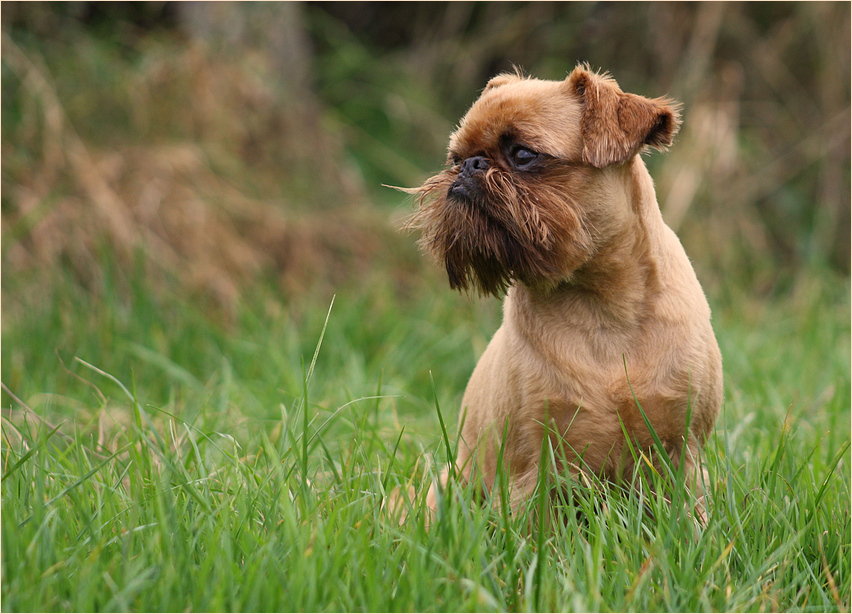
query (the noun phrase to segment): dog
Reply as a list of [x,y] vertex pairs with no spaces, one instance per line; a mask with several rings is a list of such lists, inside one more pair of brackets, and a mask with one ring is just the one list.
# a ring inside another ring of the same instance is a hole
[[667,98],[650,98],[622,91],[614,79],[580,64],[562,82],[509,73],[493,77],[450,137],[446,169],[409,191],[415,198],[415,211],[405,226],[421,232],[420,247],[445,267],[451,289],[505,297],[502,323],[476,365],[463,396],[457,457],[426,496],[433,511],[450,473],[494,491],[499,461],[510,478],[508,499],[515,508],[529,498],[537,484],[544,438],[549,437],[560,461],[559,470],[575,477],[592,474],[617,483],[632,476],[636,458],[658,456],[660,442],[675,467],[681,465],[692,494],[701,497],[699,453],[715,422],[722,402],[722,358],[711,325],[711,310],[678,236],[664,223],[642,153],[669,148],[681,124],[679,104]]

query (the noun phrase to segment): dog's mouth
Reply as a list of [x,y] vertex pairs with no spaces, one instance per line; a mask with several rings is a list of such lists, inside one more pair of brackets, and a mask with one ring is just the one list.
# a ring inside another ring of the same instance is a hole
[[476,180],[470,177],[462,176],[458,176],[447,189],[446,198],[450,203],[463,206],[474,206],[484,213],[488,213],[488,208],[482,192],[482,188],[478,185]]
[[447,192],[447,198],[454,200],[458,199],[461,200],[470,201],[470,187],[466,184],[468,183],[458,179],[453,183],[451,184]]
[[519,224],[509,206],[498,199],[491,197],[475,179],[467,178],[458,178],[447,188],[446,199],[446,206],[450,207],[454,214],[463,214],[464,225],[471,236],[480,238],[498,232],[521,242],[525,242],[532,245],[537,243],[537,238],[526,233],[524,226]]

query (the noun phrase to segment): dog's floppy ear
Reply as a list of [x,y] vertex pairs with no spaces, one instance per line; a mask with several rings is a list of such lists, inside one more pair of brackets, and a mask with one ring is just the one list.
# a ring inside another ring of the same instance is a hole
[[569,90],[581,100],[583,105],[581,132],[583,139],[583,161],[598,168],[627,161],[647,144],[660,150],[669,146],[680,125],[680,118],[678,104],[666,98],[649,99],[638,95],[622,92],[615,81],[608,76],[595,74],[585,66],[578,66],[566,80]]

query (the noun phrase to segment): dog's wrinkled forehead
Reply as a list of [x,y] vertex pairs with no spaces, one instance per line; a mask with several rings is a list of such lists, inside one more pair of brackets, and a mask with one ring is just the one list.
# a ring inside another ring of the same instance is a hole
[[583,147],[580,129],[582,110],[581,102],[564,81],[550,81],[507,75],[501,75],[492,79],[481,96],[473,105],[461,121],[459,127],[450,139],[449,149],[452,154],[462,157],[485,154],[503,145],[506,139],[552,156],[565,159],[579,158]]

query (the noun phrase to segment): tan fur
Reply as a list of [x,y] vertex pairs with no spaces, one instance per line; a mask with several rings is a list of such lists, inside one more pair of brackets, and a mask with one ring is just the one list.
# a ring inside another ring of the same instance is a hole
[[[632,457],[627,450],[621,424],[645,452],[654,444],[634,399],[634,393],[675,463],[686,445],[686,476],[695,475],[698,449],[713,428],[722,400],[721,356],[711,327],[709,306],[680,242],[662,220],[651,178],[639,154],[648,146],[668,147],[681,122],[675,102],[623,93],[613,79],[579,66],[563,81],[545,81],[508,74],[493,78],[450,138],[449,167],[416,190],[420,205],[409,225],[422,231],[421,245],[446,266],[452,287],[498,295],[507,288],[503,321],[474,370],[464,395],[457,469],[464,480],[475,470],[487,489],[493,489],[502,436],[506,428],[503,456],[512,478],[511,500],[519,504],[536,484],[543,437],[549,435],[567,460],[567,472],[587,471],[615,481],[632,474]],[[519,171],[510,160],[518,144],[541,155],[532,171]],[[688,405],[691,410],[690,436],[685,437]],[[427,500],[435,506],[434,486]]]

